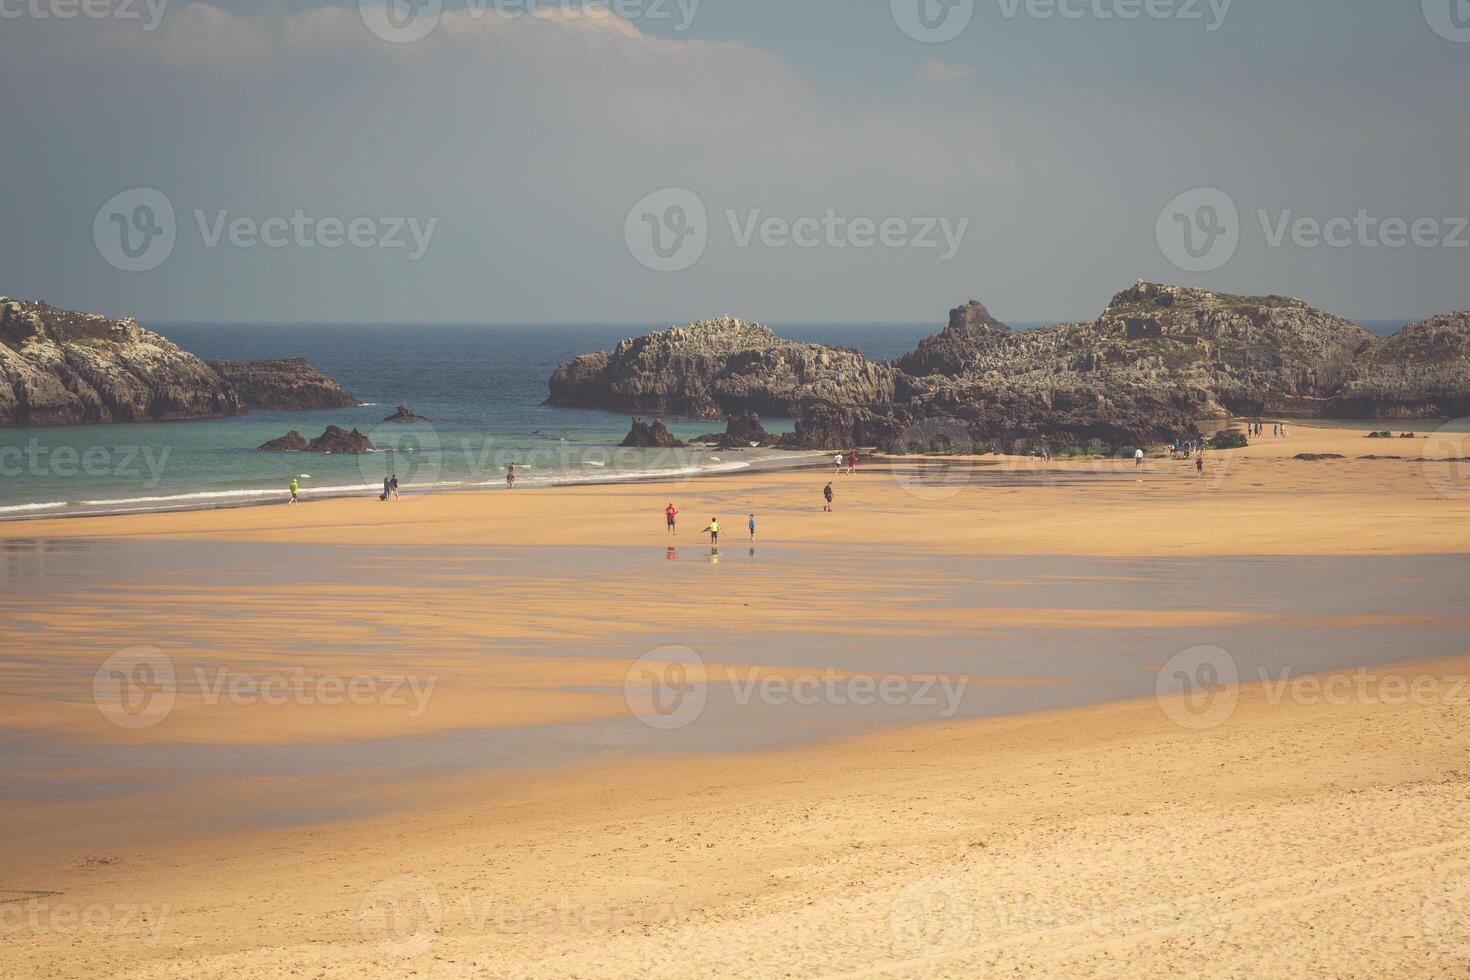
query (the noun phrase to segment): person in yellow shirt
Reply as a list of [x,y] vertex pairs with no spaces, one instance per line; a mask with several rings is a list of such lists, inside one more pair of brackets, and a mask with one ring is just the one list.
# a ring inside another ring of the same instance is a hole
[[718,546],[719,530],[718,518],[711,518],[709,525],[703,530],[710,533],[712,546]]

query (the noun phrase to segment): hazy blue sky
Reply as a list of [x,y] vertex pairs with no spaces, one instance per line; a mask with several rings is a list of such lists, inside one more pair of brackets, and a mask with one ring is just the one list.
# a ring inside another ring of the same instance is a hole
[[[725,312],[768,321],[935,321],[972,296],[1012,321],[1086,319],[1137,277],[1239,292],[1289,293],[1355,318],[1417,317],[1470,306],[1470,0],[945,0],[688,0],[619,0],[620,18],[550,4],[533,18],[495,1],[394,8],[406,30],[434,29],[411,44],[383,40],[389,21],[352,3],[169,2],[153,24],[160,0],[0,0],[0,293],[148,320],[680,322]],[[1337,246],[1321,243],[1300,217],[1327,224]],[[258,226],[278,247],[252,241],[251,224]],[[795,243],[769,217],[796,226]]]

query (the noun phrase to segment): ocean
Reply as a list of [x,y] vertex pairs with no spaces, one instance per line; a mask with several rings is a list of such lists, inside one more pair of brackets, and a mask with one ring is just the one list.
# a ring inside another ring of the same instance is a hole
[[[557,365],[579,354],[601,350],[668,324],[502,326],[342,324],[329,325],[148,324],[200,358],[247,359],[302,356],[368,404],[360,407],[302,412],[256,412],[236,418],[137,424],[0,428],[0,519],[218,506],[284,499],[289,481],[298,477],[305,497],[372,493],[389,473],[397,473],[406,492],[481,485],[503,486],[506,466],[515,461],[522,485],[618,479],[738,468],[780,454],[774,451],[618,450],[630,424],[627,414],[543,407],[548,379]],[[939,328],[931,324],[797,325],[774,327],[779,334],[798,340],[853,347],[874,360],[896,359]],[[357,456],[257,452],[254,448],[293,429],[311,440],[331,424],[362,430],[383,452]],[[724,430],[718,421],[677,422],[668,427],[682,439]],[[382,425],[400,402],[433,421],[431,425]],[[772,420],[770,431],[790,431],[790,423]]]

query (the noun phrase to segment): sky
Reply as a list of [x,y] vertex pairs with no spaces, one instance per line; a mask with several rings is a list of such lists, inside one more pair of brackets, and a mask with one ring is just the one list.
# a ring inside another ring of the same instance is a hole
[[950,307],[978,298],[1000,318],[1020,322],[1089,320],[1139,278],[1239,293],[1292,295],[1355,319],[1414,319],[1470,306],[1470,0],[612,0],[600,7],[569,0],[291,0],[0,0],[0,294],[151,322],[678,323],[727,314],[765,322],[944,322]]

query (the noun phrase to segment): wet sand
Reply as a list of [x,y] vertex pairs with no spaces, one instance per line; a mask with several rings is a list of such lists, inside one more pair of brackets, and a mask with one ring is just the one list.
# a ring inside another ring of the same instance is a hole
[[[1460,601],[1470,547],[1470,465],[1420,459],[1467,455],[1453,438],[1379,441],[1355,431],[1292,429],[1294,437],[1212,457],[1203,478],[1184,462],[873,460],[855,478],[805,469],[640,485],[321,502],[290,507],[0,524],[6,656],[0,675],[0,813],[8,826],[0,916],[10,976],[403,976],[987,975],[1453,975],[1465,905],[1453,890],[1470,861],[1462,764],[1466,621]],[[139,647],[166,653],[179,682],[168,716],[149,727],[121,728],[96,699],[94,671],[108,656]],[[643,656],[668,649],[694,652],[707,678],[697,719],[673,728],[628,686]],[[1204,649],[1223,651],[1244,686],[1232,713],[1209,728],[1147,695],[1175,673],[1222,682]],[[1387,687],[1345,672],[1346,703],[1320,703],[1293,686],[1313,673],[1426,659],[1432,663],[1382,668],[1395,677],[1432,679],[1409,704],[1355,692]],[[293,693],[273,704],[260,681],[297,675],[372,680],[371,696],[330,705]],[[156,942],[117,925],[120,906],[165,920]],[[111,909],[109,924],[66,930],[66,910]],[[717,556],[694,532],[714,513],[727,530]],[[860,703],[857,683],[887,681],[904,697]],[[685,515],[675,544],[661,526],[667,498]],[[833,479],[837,513],[821,514],[817,492]],[[232,677],[246,680],[236,696],[203,696]],[[1343,461],[1298,462],[1296,452],[1341,452]],[[752,552],[743,524],[752,508],[761,526]]]

